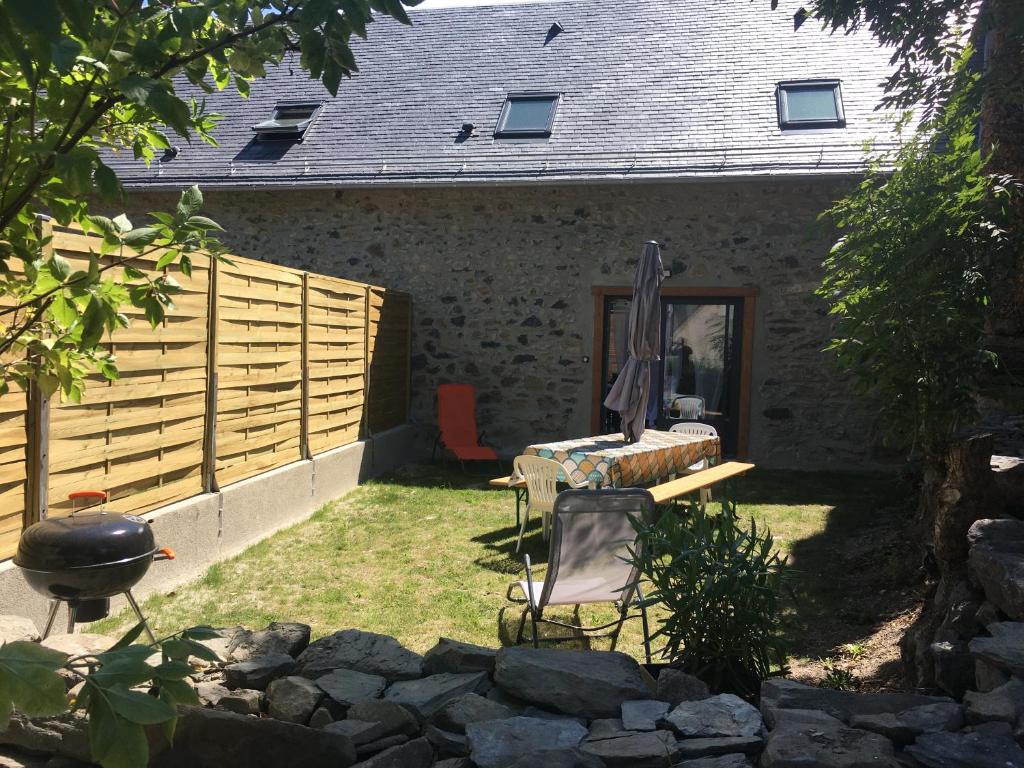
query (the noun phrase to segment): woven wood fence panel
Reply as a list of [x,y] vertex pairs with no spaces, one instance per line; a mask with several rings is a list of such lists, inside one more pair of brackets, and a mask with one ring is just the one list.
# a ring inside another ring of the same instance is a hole
[[310,274],[307,281],[306,322],[308,345],[308,437],[310,453],[315,454],[352,443],[358,439],[364,414],[364,392],[366,380],[366,342],[367,286],[338,279]]
[[300,459],[300,425],[302,406],[303,272],[232,256],[233,266],[222,262],[217,269],[217,316],[216,349],[217,394],[216,467],[218,483],[223,486]]
[[410,335],[412,303],[408,294],[372,287],[370,291],[368,346],[367,358],[369,375],[368,396],[368,425],[372,434],[406,423],[410,394]]
[[[174,299],[175,307],[158,328],[152,328],[142,312],[129,307],[124,313],[131,319],[130,327],[115,332],[108,346],[116,356],[121,378],[113,383],[96,376],[89,381],[82,404],[60,403],[58,397],[51,398],[49,438],[49,517],[67,515],[72,509],[66,495],[75,490],[96,489],[108,492],[107,510],[140,512],[202,491],[203,436],[206,386],[209,261],[196,255],[191,279],[178,275],[183,292]],[[90,246],[98,252],[98,239],[75,233],[54,231],[53,249],[72,262],[72,269],[86,268]],[[151,270],[160,254],[156,253],[132,265]]]

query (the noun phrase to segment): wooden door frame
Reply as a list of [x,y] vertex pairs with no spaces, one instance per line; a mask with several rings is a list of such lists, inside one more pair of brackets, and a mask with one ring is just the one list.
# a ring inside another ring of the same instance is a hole
[[[754,321],[758,289],[750,287],[701,287],[663,286],[660,294],[665,297],[691,297],[705,299],[742,299],[741,357],[740,361],[737,439],[737,458],[746,458],[749,445],[749,437]],[[600,409],[602,394],[603,341],[605,333],[604,320],[605,298],[631,298],[633,290],[628,286],[593,286],[594,307],[592,375],[591,432],[596,434],[600,425]]]

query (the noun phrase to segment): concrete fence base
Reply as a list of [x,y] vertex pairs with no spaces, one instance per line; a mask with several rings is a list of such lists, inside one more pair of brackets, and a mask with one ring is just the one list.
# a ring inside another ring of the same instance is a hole
[[[176,560],[155,563],[146,576],[132,591],[136,598],[167,591],[199,577],[213,564],[236,554],[277,531],[308,518],[323,505],[355,488],[366,479],[387,472],[418,457],[413,426],[403,425],[350,445],[329,451],[310,460],[299,461],[224,487],[217,493],[202,494],[160,508],[144,515],[151,523],[158,546],[172,548],[176,554]],[[14,614],[32,618],[42,631],[50,602],[29,588],[18,569],[10,559],[0,564],[0,614]],[[68,614],[62,609],[53,632],[63,632]],[[125,605],[124,597],[112,599],[112,611]]]

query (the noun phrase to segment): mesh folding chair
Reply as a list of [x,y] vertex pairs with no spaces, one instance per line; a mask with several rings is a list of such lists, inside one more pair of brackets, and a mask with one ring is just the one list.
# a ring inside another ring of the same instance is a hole
[[[650,641],[648,619],[639,582],[639,571],[629,562],[628,548],[637,546],[637,535],[629,516],[648,521],[655,519],[655,501],[648,490],[635,488],[595,490],[577,489],[562,491],[554,501],[553,524],[547,571],[543,581],[534,581],[529,555],[525,557],[526,579],[510,585],[507,595],[509,600],[526,604],[517,634],[517,645],[523,642],[527,616],[531,619],[533,645],[538,648],[540,642],[556,642],[580,639],[578,635],[539,638],[537,626],[543,622],[595,637],[611,637],[613,651],[622,626],[626,619],[641,618],[646,658],[650,664]],[[614,622],[594,627],[585,627],[544,617],[547,606],[572,605],[578,622],[580,604],[614,603],[620,614]],[[521,590],[525,598],[517,598],[512,594],[515,589]],[[613,627],[610,633],[596,634]],[[630,615],[631,607],[639,610]]]
[[[718,437],[717,430],[713,426],[696,422],[686,422],[672,425],[669,431],[693,436],[706,437]],[[705,458],[691,465],[687,468],[688,472],[695,472],[703,470],[709,467],[709,461]],[[705,505],[711,503],[711,488],[702,488],[700,492],[701,503]]]
[[468,384],[443,384],[438,387],[437,393],[438,405],[439,439],[443,448],[453,454],[460,462],[465,470],[465,461],[497,461],[498,457],[493,448],[481,444],[481,435],[478,434],[475,407],[475,388]]
[[669,412],[678,418],[690,420],[698,420],[705,417],[705,401],[703,397],[697,396],[677,396],[672,399],[669,406]]
[[573,487],[580,487],[565,472],[562,464],[553,460],[530,455],[522,455],[515,458],[513,464],[513,475],[525,479],[527,486],[527,502],[525,515],[523,516],[516,548],[516,553],[520,550],[531,511],[542,515],[542,534],[544,539],[548,540],[551,516],[558,491],[559,474],[565,476],[562,481]]

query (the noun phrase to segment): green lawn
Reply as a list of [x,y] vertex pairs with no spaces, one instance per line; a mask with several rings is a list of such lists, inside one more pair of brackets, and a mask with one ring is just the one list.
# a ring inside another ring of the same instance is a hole
[[[350,626],[392,635],[414,651],[427,651],[441,635],[492,646],[512,638],[521,612],[505,600],[507,584],[522,577],[522,557],[515,554],[514,502],[511,492],[487,489],[481,478],[470,478],[428,466],[411,466],[388,478],[369,483],[318,511],[310,520],[281,532],[209,570],[201,579],[168,595],[148,598],[143,607],[158,633],[200,623],[260,627],[275,619],[310,623],[315,637]],[[800,573],[798,602],[790,608],[787,625],[796,657],[814,658],[839,643],[860,638],[857,615],[844,620],[841,608],[849,590],[864,589],[855,576],[838,567],[850,542],[877,540],[900,513],[890,508],[902,498],[894,479],[882,476],[785,472],[758,470],[736,482],[741,515],[770,526],[781,549],[790,555]],[[541,539],[539,521],[533,521],[523,546],[535,564],[546,561],[546,545]],[[638,621],[624,630],[619,649],[641,656]],[[610,608],[583,609],[583,621],[612,618]],[[129,623],[124,614],[99,624],[98,631],[112,631]],[[887,557],[885,547],[878,547],[879,558]]]

